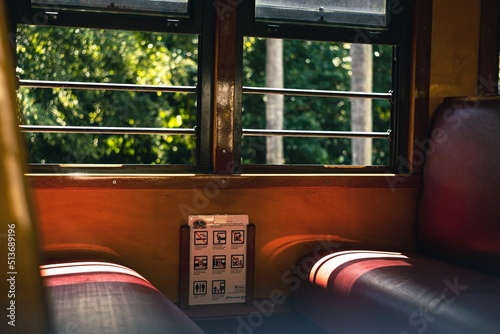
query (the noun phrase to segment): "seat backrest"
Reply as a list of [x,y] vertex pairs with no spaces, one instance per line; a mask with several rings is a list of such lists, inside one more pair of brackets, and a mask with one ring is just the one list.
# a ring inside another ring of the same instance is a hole
[[448,99],[436,111],[429,140],[423,146],[427,147],[427,155],[423,173],[423,190],[419,207],[418,234],[418,243],[421,250],[428,255],[500,276],[500,98]]

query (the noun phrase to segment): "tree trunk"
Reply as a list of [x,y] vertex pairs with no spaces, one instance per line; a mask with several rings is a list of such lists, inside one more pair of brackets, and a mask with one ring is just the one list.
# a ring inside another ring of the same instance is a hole
[[[266,87],[277,88],[283,88],[284,83],[283,72],[283,41],[280,39],[267,39],[266,44],[267,51],[266,56]],[[284,97],[283,95],[270,94],[266,96],[266,129],[280,130],[283,129]],[[283,143],[283,137],[266,137],[266,162],[269,164],[280,164],[284,163]]]
[[[351,91],[368,92],[372,92],[372,77],[373,73],[372,64],[372,46],[367,44],[352,44],[350,51],[352,62]],[[354,98],[351,102],[351,127],[352,131],[368,132],[372,131],[372,103],[371,99]],[[352,141],[352,165],[372,165],[372,138],[354,138]]]

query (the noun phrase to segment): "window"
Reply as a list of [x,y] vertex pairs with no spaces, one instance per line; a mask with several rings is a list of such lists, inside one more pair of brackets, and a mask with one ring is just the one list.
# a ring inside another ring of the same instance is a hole
[[[406,76],[409,71],[410,1],[334,1],[256,0],[244,12],[255,12],[255,21],[246,17],[243,42],[242,109],[242,134],[241,151],[243,170],[262,170],[263,165],[275,165],[275,171],[291,167],[307,166],[309,170],[320,171],[345,170],[361,167],[365,170],[390,170],[394,168],[398,155],[404,155],[406,150],[404,136],[407,124],[409,80]],[[266,57],[266,50],[277,54]],[[273,81],[271,77],[280,77]]]
[[[25,133],[32,169],[41,171],[76,170],[139,171],[161,166],[171,171],[203,170],[208,165],[202,152],[207,150],[198,135],[207,131],[201,112],[201,100],[203,83],[209,80],[201,77],[200,60],[202,31],[199,12],[189,8],[190,0],[152,1],[116,1],[112,3],[100,1],[33,1],[31,10],[21,18],[17,30],[17,49],[21,130]],[[130,30],[129,19],[143,27],[148,25],[149,30]],[[161,23],[150,17],[141,18],[136,14],[161,16]],[[72,17],[76,24],[68,24]],[[195,2],[199,8],[203,2]],[[88,23],[81,24],[86,18]]]
[[[282,60],[284,76],[281,89],[266,86],[266,69],[261,59],[273,46],[269,43],[277,41],[251,37],[244,40],[244,56],[245,62],[243,80],[244,89],[242,120],[243,131],[242,150],[242,164],[263,164],[358,165],[389,165],[390,122],[392,91],[392,65],[393,47],[384,45],[353,45],[349,43],[341,43],[317,41],[282,40]],[[369,77],[361,83],[364,91],[351,92],[352,77],[358,68],[353,68],[353,54],[359,50],[369,55],[369,59],[362,54],[363,59],[370,64]],[[363,109],[360,124],[356,124],[352,121],[355,108]],[[353,157],[355,143],[360,146],[368,157]],[[280,112],[273,99],[278,99],[282,104]],[[265,148],[271,145],[275,148],[271,152]],[[273,117],[279,118],[280,125]],[[371,110],[369,114],[365,115],[367,109]],[[274,68],[270,73],[277,73]],[[360,136],[353,140],[354,135]],[[283,115],[277,116],[278,111]],[[357,130],[356,134],[350,130]]]
[[[198,69],[198,37],[194,35],[177,35],[96,29],[37,26],[21,26],[18,30],[18,59],[20,64],[17,73],[21,80],[20,99],[22,128],[26,133],[31,163],[50,164],[195,164],[195,128],[197,124],[196,86]],[[70,45],[63,36],[73,36]]]
[[[313,173],[398,171],[398,157],[408,155],[408,120],[410,81],[411,1],[387,0],[324,1],[270,0],[163,0],[138,1],[62,0],[23,0],[16,3],[18,11],[17,46],[21,129],[26,135],[32,168],[37,171],[85,170],[111,172],[257,172],[309,172]],[[269,60],[278,60],[281,65],[273,70]],[[273,44],[279,55],[269,55]],[[222,107],[220,101],[234,100]]]

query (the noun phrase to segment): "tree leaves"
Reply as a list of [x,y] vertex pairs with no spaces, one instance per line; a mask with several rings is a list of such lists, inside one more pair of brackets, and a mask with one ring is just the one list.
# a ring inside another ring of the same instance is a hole
[[[17,37],[18,64],[17,73],[21,79],[29,79],[156,85],[196,85],[198,78],[198,36],[93,29],[35,26],[19,26]],[[20,117],[22,124],[35,125],[166,127],[193,128],[197,123],[197,108],[195,95],[176,93],[62,89],[39,89],[22,87],[19,92]],[[195,164],[196,140],[190,136],[181,136],[42,134],[27,133],[26,137],[31,162],[40,163],[184,164]],[[349,44],[287,40],[284,44],[285,87],[349,91],[350,87],[350,71]],[[285,101],[285,129],[350,131],[350,99],[286,96]],[[352,159],[350,139],[284,138],[285,164],[351,164]],[[243,85],[261,87],[265,86],[265,40],[248,36],[243,43]],[[374,74],[373,83],[375,92],[386,92],[392,88],[392,50],[391,46],[373,45]],[[244,95],[243,99],[242,122],[244,128],[265,128],[265,97],[261,95]],[[244,137],[241,149],[243,163],[265,164],[265,142],[264,138]],[[390,102],[373,100],[373,131],[387,131],[390,127]],[[384,140],[374,140],[373,164],[388,164],[389,144]]]
[[[350,91],[351,60],[349,55],[350,43],[318,42],[295,40],[285,40],[283,53],[285,81],[285,88]],[[284,128],[288,130],[307,130],[350,131],[350,99],[285,96]],[[337,164],[348,165],[352,163],[351,139],[295,138],[284,137],[285,164]],[[265,63],[265,39],[248,37],[244,40],[244,85],[261,87],[265,85],[264,69]],[[373,92],[387,92],[391,89],[392,71],[392,50],[391,46],[374,45],[374,69]],[[242,128],[265,128],[265,95],[248,95],[243,98]],[[252,164],[265,164],[265,142],[254,138],[243,138],[242,153],[243,163]],[[387,131],[390,127],[390,102],[374,100],[373,105],[373,131]],[[373,161],[376,165],[388,164],[389,146],[386,140],[374,140]]]
[[[151,33],[90,29],[35,26],[20,26],[18,30],[18,74],[21,79],[156,85],[195,85],[197,80],[198,37],[189,35],[175,36]],[[104,126],[113,127],[184,127],[191,128],[196,125],[196,96],[177,93],[157,93],[126,91],[82,90],[57,88],[47,89],[21,88],[19,94],[21,123],[33,125]],[[194,163],[195,140],[191,137],[182,136],[112,135],[40,134],[28,133],[27,140],[31,163],[90,163],[153,164]]]

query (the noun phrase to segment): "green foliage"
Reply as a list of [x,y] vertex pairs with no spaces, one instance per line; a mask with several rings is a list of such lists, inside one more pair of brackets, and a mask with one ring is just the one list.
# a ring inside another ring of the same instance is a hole
[[[90,29],[20,26],[18,30],[18,74],[21,79],[29,79],[156,85],[193,85],[197,84],[198,36]],[[153,93],[147,92],[62,89],[37,89],[24,87],[19,90],[20,116],[22,124],[35,125],[184,128],[193,128],[197,123],[196,97],[189,94]],[[195,163],[195,139],[188,136],[41,134],[30,133],[26,135],[31,162],[40,163],[172,164]],[[284,48],[285,87],[348,91],[350,87],[350,44],[285,40]],[[350,99],[286,96],[284,129],[350,131]],[[352,160],[350,139],[297,138],[285,137],[284,144],[286,164],[350,164]],[[265,87],[265,39],[247,37],[244,42],[243,81],[246,86]],[[375,92],[388,92],[391,88],[392,47],[373,45],[374,69],[373,83]],[[265,95],[243,95],[242,123],[244,128],[265,128]],[[244,137],[241,151],[244,163],[265,164],[265,138]],[[373,100],[373,131],[387,131],[390,127],[390,104],[386,101]],[[389,147],[385,140],[374,140],[373,153],[373,164],[387,164]]]
[[[197,81],[197,37],[185,35],[174,36],[150,33],[86,29],[21,26],[18,31],[18,74],[21,79],[29,79],[156,85],[194,85]],[[22,124],[35,125],[134,127],[154,127],[191,128],[196,125],[196,99],[193,95],[124,91],[49,89],[21,88],[19,94]],[[194,138],[178,136],[42,134],[26,134],[31,162],[44,163],[104,163],[147,164],[194,163]]]
[[[317,42],[294,40],[284,40],[283,55],[285,82],[285,88],[293,88],[350,91],[350,63],[349,44],[341,43]],[[285,100],[284,129],[293,130],[313,130],[350,131],[350,99],[287,96]],[[287,164],[352,164],[351,139],[294,138],[284,137],[285,160]],[[265,59],[266,47],[264,39],[249,37],[244,41],[244,86],[265,86]],[[376,45],[373,47],[374,59],[373,92],[388,92],[391,88],[392,47]],[[244,128],[265,128],[265,96],[250,95],[243,98],[243,115],[242,122]],[[266,160],[265,155],[265,140],[254,138],[243,138],[242,156],[244,163],[264,164]],[[390,127],[390,104],[386,101],[373,100],[373,131],[387,131]],[[387,163],[389,147],[387,140],[373,140],[373,162],[378,165]]]

